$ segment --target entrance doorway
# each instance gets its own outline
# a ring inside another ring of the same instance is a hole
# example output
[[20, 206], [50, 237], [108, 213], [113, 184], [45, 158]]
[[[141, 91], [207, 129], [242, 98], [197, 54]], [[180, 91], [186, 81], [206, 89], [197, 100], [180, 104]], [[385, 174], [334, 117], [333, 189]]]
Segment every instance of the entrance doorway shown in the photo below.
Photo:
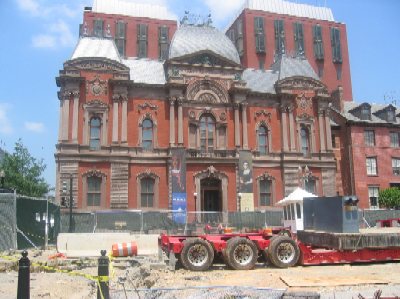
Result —
[[201, 180], [201, 210], [204, 214], [203, 220], [207, 223], [217, 223], [221, 221], [222, 203], [222, 199], [221, 180], [214, 178], [206, 178]]

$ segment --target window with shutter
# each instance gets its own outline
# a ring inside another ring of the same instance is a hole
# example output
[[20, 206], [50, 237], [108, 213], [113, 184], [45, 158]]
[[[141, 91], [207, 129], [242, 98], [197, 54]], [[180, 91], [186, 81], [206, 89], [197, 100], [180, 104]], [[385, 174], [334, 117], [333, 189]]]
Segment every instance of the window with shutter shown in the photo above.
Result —
[[243, 25], [242, 20], [238, 20], [237, 22], [236, 29], [236, 47], [240, 56], [241, 55], [243, 54]]
[[275, 41], [275, 50], [276, 54], [281, 54], [285, 52], [285, 37], [284, 24], [283, 20], [276, 20], [274, 21]]
[[138, 52], [137, 56], [140, 58], [143, 58], [147, 57], [147, 53], [148, 31], [148, 26], [144, 24], [139, 24], [137, 25], [138, 39], [137, 37], [138, 45]]
[[115, 40], [116, 45], [120, 55], [123, 56], [125, 56], [126, 41], [126, 23], [122, 21], [117, 21], [116, 25]]
[[324, 58], [324, 52], [322, 36], [322, 29], [320, 25], [316, 25], [314, 26], [313, 27], [313, 33], [314, 47], [314, 51], [315, 59], [318, 60], [323, 60]]
[[265, 40], [264, 23], [264, 19], [261, 17], [255, 17], [254, 20], [254, 27], [255, 39], [256, 53], [265, 53]]
[[340, 30], [337, 28], [331, 28], [331, 40], [332, 52], [333, 62], [336, 63], [342, 63], [341, 43], [340, 40]]
[[93, 35], [96, 37], [103, 37], [103, 20], [97, 19], [95, 21], [94, 19], [93, 31]]
[[169, 44], [169, 28], [165, 26], [161, 26], [163, 27], [159, 27], [159, 59], [161, 60], [165, 60], [168, 58]]
[[303, 24], [299, 23], [294, 23], [294, 32], [295, 50], [297, 55], [299, 55], [303, 56], [305, 52], [304, 45], [304, 39], [303, 28]]
[[260, 190], [259, 196], [260, 202], [260, 206], [270, 206], [271, 204], [272, 190], [272, 181], [266, 178], [259, 181], [259, 188], [260, 186], [259, 192]]

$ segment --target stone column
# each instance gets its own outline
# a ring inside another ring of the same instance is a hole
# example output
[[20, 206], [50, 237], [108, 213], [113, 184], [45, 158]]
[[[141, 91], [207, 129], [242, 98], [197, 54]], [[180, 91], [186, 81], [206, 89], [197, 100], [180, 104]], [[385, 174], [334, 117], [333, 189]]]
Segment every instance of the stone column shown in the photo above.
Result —
[[289, 110], [289, 123], [290, 129], [289, 127], [290, 133], [290, 150], [293, 151], [291, 152], [296, 151], [295, 133], [295, 126], [293, 113], [294, 107], [292, 106], [290, 106], [288, 112]]
[[63, 122], [63, 100], [61, 97], [60, 102], [59, 119], [59, 126], [58, 139], [60, 142], [63, 138], [62, 134]]
[[69, 137], [69, 122], [70, 98], [71, 94], [70, 92], [66, 92], [63, 102], [63, 114], [62, 133], [62, 140], [64, 141], [68, 141]]
[[175, 144], [175, 111], [174, 107], [175, 103], [175, 98], [170, 98], [170, 135], [170, 147], [174, 146]]
[[324, 123], [324, 119], [323, 121], [324, 115], [324, 111], [322, 110], [321, 109], [318, 113], [319, 126], [320, 144], [320, 150], [321, 152], [325, 152], [326, 151], [325, 140]]
[[282, 127], [282, 139], [283, 151], [286, 152], [288, 151], [288, 131], [287, 122], [287, 118], [286, 114], [287, 108], [286, 106], [282, 106], [280, 107], [281, 111]]
[[247, 103], [242, 103], [242, 117], [243, 135], [243, 149], [248, 149], [248, 132], [247, 127], [248, 129], [247, 120]]
[[124, 97], [122, 101], [122, 117], [121, 136], [121, 142], [123, 143], [127, 143], [127, 110], [128, 98], [126, 97]]
[[114, 97], [113, 95], [113, 124], [112, 137], [112, 141], [113, 143], [117, 143], [118, 141], [118, 136], [119, 114], [119, 104], [118, 99], [119, 101], [119, 96], [115, 95]]
[[72, 142], [77, 143], [78, 141], [78, 123], [79, 105], [79, 95], [80, 95], [79, 91], [74, 91], [76, 92], [73, 92], [74, 99], [73, 106], [73, 118], [72, 137]]
[[234, 111], [235, 131], [235, 145], [238, 149], [240, 146], [240, 136], [239, 119], [239, 104], [235, 103], [233, 107], [234, 107]]
[[183, 113], [182, 100], [180, 97], [177, 102], [178, 104], [178, 145], [183, 145]]
[[330, 120], [329, 111], [325, 111], [325, 117], [326, 131], [327, 149], [328, 150], [332, 150], [332, 138], [331, 127]]

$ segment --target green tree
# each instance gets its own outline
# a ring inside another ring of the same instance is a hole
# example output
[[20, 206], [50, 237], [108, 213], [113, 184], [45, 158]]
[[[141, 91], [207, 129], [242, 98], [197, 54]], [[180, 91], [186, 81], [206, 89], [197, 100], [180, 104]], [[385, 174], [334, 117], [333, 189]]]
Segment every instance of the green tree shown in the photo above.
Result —
[[50, 186], [46, 182], [42, 175], [46, 167], [44, 163], [43, 159], [38, 160], [31, 156], [27, 148], [23, 144], [20, 138], [16, 143], [12, 154], [6, 152], [4, 158], [1, 162], [0, 169], [3, 169], [5, 174], [5, 182], [4, 187], [7, 188], [16, 189], [17, 193], [23, 195], [35, 197], [42, 197], [50, 190]]
[[392, 208], [399, 208], [400, 206], [400, 189], [398, 188], [387, 188], [389, 189], [384, 189], [379, 191], [379, 204], [381, 207]]

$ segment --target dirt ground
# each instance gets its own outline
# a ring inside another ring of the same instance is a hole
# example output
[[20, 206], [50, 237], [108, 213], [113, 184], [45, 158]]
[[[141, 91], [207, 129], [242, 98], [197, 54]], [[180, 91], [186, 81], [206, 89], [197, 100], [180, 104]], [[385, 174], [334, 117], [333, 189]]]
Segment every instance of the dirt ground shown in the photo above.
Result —
[[[350, 265], [333, 265], [297, 267], [286, 269], [279, 269], [259, 263], [254, 270], [246, 271], [229, 270], [223, 265], [215, 265], [207, 272], [192, 272], [182, 269], [172, 271], [159, 262], [156, 257], [130, 259], [116, 260], [112, 261], [111, 298], [182, 298], [195, 297], [193, 292], [200, 288], [207, 287], [204, 293], [223, 286], [235, 287], [267, 288], [293, 291], [314, 291], [320, 293], [322, 298], [358, 298], [359, 294], [366, 298], [372, 298], [374, 293], [378, 290], [382, 290], [382, 297], [393, 297], [400, 296], [400, 262]], [[33, 266], [30, 284], [31, 298], [96, 298], [96, 283], [84, 277], [62, 273], [47, 273], [38, 266]], [[31, 261], [35, 264], [39, 263], [51, 265], [58, 269], [71, 270], [75, 273], [86, 273], [92, 275], [97, 274], [96, 259], [69, 260], [48, 258], [56, 252], [48, 251], [43, 251], [30, 254]], [[18, 274], [15, 263], [0, 258], [0, 298], [16, 298], [17, 292]], [[255, 293], [254, 298], [273, 298], [266, 291]], [[162, 290], [157, 293], [147, 292], [149, 288], [155, 290]]]

